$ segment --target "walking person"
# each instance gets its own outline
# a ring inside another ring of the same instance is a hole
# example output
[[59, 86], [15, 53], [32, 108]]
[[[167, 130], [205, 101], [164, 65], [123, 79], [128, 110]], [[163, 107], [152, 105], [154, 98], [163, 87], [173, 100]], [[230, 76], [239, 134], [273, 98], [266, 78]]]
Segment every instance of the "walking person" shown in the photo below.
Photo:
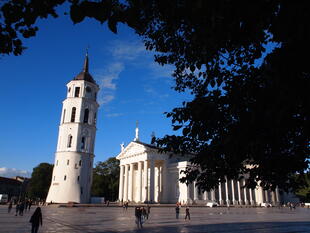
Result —
[[190, 215], [189, 208], [190, 207], [186, 206], [185, 213], [185, 220], [188, 218], [190, 221]]
[[142, 215], [144, 220], [148, 219], [147, 218], [147, 212], [145, 208], [143, 206], [142, 208]]
[[24, 202], [21, 202], [19, 208], [19, 215], [22, 216], [23, 216], [24, 209], [25, 205]]
[[135, 207], [135, 211], [136, 223], [138, 228], [142, 228], [142, 224], [141, 219], [142, 215], [142, 211], [139, 207]]
[[20, 204], [21, 203], [17, 202], [16, 207], [16, 213], [15, 215], [16, 217], [19, 212]]
[[150, 212], [151, 207], [148, 205], [147, 206], [147, 220], [149, 218]]
[[31, 233], [37, 233], [39, 228], [39, 224], [40, 225], [42, 226], [42, 215], [41, 208], [39, 207], [37, 207], [35, 211], [31, 217], [29, 222], [33, 225], [32, 226]]
[[179, 216], [180, 208], [178, 204], [175, 209], [176, 215], [176, 219], [179, 219]]
[[12, 202], [11, 200], [8, 207], [8, 213], [10, 213], [12, 208], [13, 203]]
[[28, 206], [28, 210], [29, 212], [32, 205], [32, 200], [30, 198]]

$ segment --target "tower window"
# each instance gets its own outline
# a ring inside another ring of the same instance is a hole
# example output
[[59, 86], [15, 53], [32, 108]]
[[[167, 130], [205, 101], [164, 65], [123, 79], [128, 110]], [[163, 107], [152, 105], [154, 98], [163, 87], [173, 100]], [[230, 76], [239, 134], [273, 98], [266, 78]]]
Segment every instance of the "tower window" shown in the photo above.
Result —
[[69, 87], [68, 90], [69, 94], [71, 90], [71, 87]]
[[69, 165], [69, 160], [67, 160], [67, 165]]
[[74, 97], [79, 97], [80, 89], [80, 87], [75, 87], [75, 92]]
[[55, 175], [53, 178], [54, 182], [55, 180]]
[[85, 149], [85, 137], [82, 137], [81, 142], [81, 149]]
[[68, 138], [68, 142], [67, 147], [70, 148], [71, 148], [72, 142], [72, 135], [69, 135]]
[[77, 179], [78, 182], [79, 180], [80, 176], [78, 176]]
[[66, 178], [66, 174], [64, 177], [64, 180], [66, 180], [67, 176]]
[[80, 167], [82, 163], [82, 162], [80, 159], [79, 164]]
[[74, 107], [72, 108], [71, 117], [71, 122], [75, 122], [76, 108]]
[[58, 159], [56, 162], [56, 166], [58, 166]]
[[87, 123], [88, 123], [89, 114], [89, 110], [87, 107], [84, 112], [84, 121], [82, 122]]
[[94, 116], [94, 123], [96, 124], [97, 117], [97, 113], [95, 113]]
[[66, 109], [64, 109], [62, 122], [63, 124], [65, 120]]
[[80, 188], [81, 194], [83, 194], [83, 187]]

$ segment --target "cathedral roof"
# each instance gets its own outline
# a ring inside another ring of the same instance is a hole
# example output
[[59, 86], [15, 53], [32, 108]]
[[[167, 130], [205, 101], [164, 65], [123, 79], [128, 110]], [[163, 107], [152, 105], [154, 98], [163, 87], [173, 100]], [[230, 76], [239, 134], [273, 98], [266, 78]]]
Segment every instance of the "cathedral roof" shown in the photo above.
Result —
[[82, 80], [90, 82], [96, 84], [95, 80], [93, 78], [88, 71], [89, 69], [88, 53], [87, 52], [85, 57], [83, 69], [75, 78], [74, 76], [74, 80]]

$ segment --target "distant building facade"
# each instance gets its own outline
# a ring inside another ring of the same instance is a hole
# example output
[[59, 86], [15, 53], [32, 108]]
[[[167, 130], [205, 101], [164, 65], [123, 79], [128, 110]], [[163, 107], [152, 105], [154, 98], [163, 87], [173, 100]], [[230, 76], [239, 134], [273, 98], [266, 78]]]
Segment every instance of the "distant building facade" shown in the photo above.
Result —
[[180, 172], [192, 164], [183, 157], [175, 156], [171, 157], [167, 154], [159, 152], [156, 146], [140, 142], [136, 132], [136, 138], [126, 148], [122, 144], [120, 154], [116, 157], [120, 162], [119, 199], [119, 201], [128, 201], [138, 203], [152, 202], [155, 203], [174, 203], [178, 202], [191, 204], [195, 203], [202, 204], [213, 201], [223, 205], [259, 205], [264, 202], [278, 204], [281, 200], [280, 194], [278, 188], [275, 191], [263, 190], [261, 186], [254, 189], [243, 188], [244, 180], [228, 180], [219, 184], [217, 188], [208, 192], [199, 192], [195, 182], [189, 185], [180, 182], [179, 180], [184, 174]]
[[97, 110], [99, 106], [96, 100], [99, 87], [91, 76], [88, 71], [88, 56], [86, 53], [83, 69], [74, 79], [67, 84], [67, 97], [63, 102], [62, 114], [59, 129], [59, 133], [57, 147], [51, 184], [46, 201], [46, 202], [61, 203], [75, 202], [76, 203], [86, 203], [90, 202], [90, 193], [92, 181], [92, 173], [94, 154], [95, 139], [96, 133], [96, 124]]
[[27, 186], [29, 179], [24, 177], [17, 176], [12, 178], [0, 177], [0, 194], [8, 194], [9, 200], [13, 197], [19, 198], [20, 197], [24, 196]]

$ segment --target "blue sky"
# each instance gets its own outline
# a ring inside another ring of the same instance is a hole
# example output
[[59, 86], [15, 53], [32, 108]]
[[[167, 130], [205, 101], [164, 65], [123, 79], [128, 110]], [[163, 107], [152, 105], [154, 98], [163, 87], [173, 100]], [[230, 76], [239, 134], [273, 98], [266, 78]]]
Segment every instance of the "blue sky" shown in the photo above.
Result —
[[36, 37], [24, 40], [25, 46], [29, 48], [20, 56], [0, 56], [0, 65], [2, 88], [0, 95], [1, 106], [0, 123], [0, 176], [29, 175], [33, 168], [42, 162], [52, 163], [54, 160], [62, 103], [66, 95], [66, 84], [81, 71], [85, 54], [86, 47], [89, 46], [90, 72], [100, 86], [101, 90], [98, 99], [100, 106], [98, 117], [95, 153], [95, 162], [104, 160], [119, 153], [120, 149], [120, 143], [124, 142], [126, 146], [134, 137], [135, 121], [139, 120], [140, 140], [149, 144], [152, 130], [157, 137], [172, 133], [171, 122], [163, 113], [181, 105], [182, 101], [190, 99], [189, 95], [177, 93], [172, 89], [173, 81], [171, 77], [172, 67], [161, 67], [153, 61], [153, 54], [145, 50], [140, 38], [128, 27], [119, 25], [119, 31], [116, 35], [109, 31], [106, 24], [102, 25], [92, 20], [84, 20], [81, 24], [73, 25], [68, 16], [55, 19], [50, 19], [38, 21], [39, 30]]

